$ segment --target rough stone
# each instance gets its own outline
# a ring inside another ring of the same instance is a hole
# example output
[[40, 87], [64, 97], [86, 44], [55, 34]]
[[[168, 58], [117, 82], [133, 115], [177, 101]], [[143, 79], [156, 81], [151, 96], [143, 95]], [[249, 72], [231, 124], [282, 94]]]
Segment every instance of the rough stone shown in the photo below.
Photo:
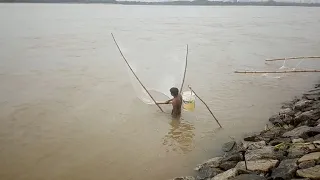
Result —
[[298, 127], [292, 130], [287, 132], [282, 135], [284, 137], [306, 137], [306, 133], [311, 129], [311, 127], [305, 126], [301, 126], [299, 127]]
[[320, 126], [315, 126], [317, 127], [312, 127], [307, 133], [308, 136], [311, 137], [315, 136], [316, 135], [320, 134]]
[[203, 163], [198, 165], [197, 166], [195, 169], [197, 171], [198, 171], [203, 168], [205, 167], [218, 168], [221, 163], [223, 158], [221, 157], [215, 157], [211, 159], [210, 159]]
[[297, 138], [299, 139], [294, 139], [293, 138], [292, 143], [304, 143], [304, 140], [301, 138]]
[[243, 147], [246, 149], [251, 150], [264, 148], [262, 147], [266, 146], [266, 142], [264, 141], [254, 142], [244, 141], [243, 143]]
[[280, 114], [284, 114], [287, 115], [292, 116], [296, 113], [290, 108], [283, 108], [280, 110]]
[[235, 176], [237, 177], [230, 179], [233, 180], [267, 180], [265, 177], [254, 174], [241, 174], [243, 175]]
[[310, 168], [297, 170], [296, 175], [297, 173], [297, 176], [306, 178], [315, 179], [320, 179], [320, 165], [315, 166]]
[[274, 147], [270, 146], [266, 146], [260, 149], [250, 150], [247, 151], [245, 155], [245, 159], [248, 161], [252, 160], [265, 159], [281, 159], [284, 154], [282, 151], [274, 151]]
[[271, 116], [269, 119], [270, 122], [275, 125], [278, 124], [283, 124], [283, 120], [281, 119], [284, 119], [285, 116], [282, 114], [278, 114]]
[[289, 124], [293, 125], [295, 122], [294, 123], [294, 118], [291, 116], [285, 116], [285, 119], [284, 117], [283, 121], [285, 124]]
[[288, 148], [288, 158], [299, 158], [301, 157], [310, 151], [310, 147], [308, 146], [311, 144], [297, 144], [293, 146], [290, 146], [289, 150]]
[[204, 167], [200, 169], [196, 178], [198, 180], [204, 180], [208, 178], [211, 178], [223, 172], [222, 170], [217, 168]]
[[299, 124], [301, 122], [305, 121], [309, 122], [316, 121], [318, 118], [319, 120], [320, 115], [320, 111], [318, 110], [308, 110], [310, 111], [303, 112], [303, 113], [299, 115], [294, 118], [295, 124]]
[[269, 142], [269, 145], [274, 146], [275, 146], [282, 143], [290, 143], [291, 141], [291, 139], [289, 138], [278, 138], [276, 139], [275, 139]]
[[241, 153], [236, 152], [236, 153], [227, 154], [222, 160], [222, 162], [231, 161], [236, 161], [238, 162], [243, 160], [243, 157]]
[[316, 161], [320, 159], [320, 152], [316, 152], [308, 154], [307, 154], [300, 158], [298, 161], [299, 162], [307, 161], [314, 160]]
[[314, 144], [316, 148], [320, 148], [320, 141], [318, 139], [317, 141], [313, 141], [313, 145]]
[[308, 100], [319, 100], [320, 99], [320, 95], [317, 93], [312, 93], [308, 94], [304, 94], [304, 97]]
[[235, 168], [231, 168], [233, 169], [229, 169], [229, 170], [219, 174], [211, 179], [212, 180], [226, 180], [231, 179], [231, 178], [236, 176], [238, 172], [239, 171]]
[[309, 100], [308, 100], [303, 99], [295, 103], [294, 108], [294, 110], [301, 110], [312, 104], [313, 101]]
[[300, 163], [299, 166], [300, 169], [306, 169], [312, 167], [314, 167], [316, 164], [317, 163], [313, 160], [309, 160], [311, 161], [305, 161]]
[[314, 141], [320, 140], [320, 134], [316, 135], [307, 139], [307, 141], [311, 142]]
[[232, 142], [225, 143], [222, 148], [222, 149], [224, 152], [228, 152], [232, 150], [236, 144], [236, 142], [234, 141], [230, 141]]
[[225, 161], [227, 162], [222, 162], [220, 166], [219, 167], [224, 170], [225, 170], [225, 171], [235, 167], [237, 165], [238, 161]]
[[191, 176], [187, 176], [185, 177], [177, 177], [172, 180], [195, 180], [195, 178]]
[[[264, 173], [269, 171], [271, 169], [277, 166], [277, 165], [279, 161], [277, 160], [269, 159], [265, 159], [263, 160], [247, 161], [247, 166], [248, 170], [253, 171], [264, 172]], [[238, 163], [235, 168], [242, 169], [246, 170], [245, 166], [245, 162], [243, 161], [242, 161]]]
[[298, 167], [297, 163], [297, 159], [288, 159], [281, 161], [281, 162], [278, 167], [274, 170], [273, 169], [272, 175], [271, 175], [273, 179], [285, 179], [283, 180], [289, 179], [293, 177], [294, 177], [296, 171]]
[[249, 141], [254, 142], [258, 140], [256, 140], [257, 134], [253, 134], [255, 135], [251, 135], [244, 137], [244, 141]]
[[318, 101], [312, 105], [312, 109], [315, 110], [316, 110], [320, 109], [320, 102]]

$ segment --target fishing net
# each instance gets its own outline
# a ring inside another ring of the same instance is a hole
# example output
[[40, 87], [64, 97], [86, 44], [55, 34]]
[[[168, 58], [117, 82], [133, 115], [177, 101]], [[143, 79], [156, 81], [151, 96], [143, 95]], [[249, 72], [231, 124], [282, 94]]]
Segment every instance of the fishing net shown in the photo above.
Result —
[[[157, 102], [164, 102], [172, 98], [170, 92], [170, 88], [175, 87], [179, 89], [181, 88], [184, 73], [185, 63], [185, 49], [176, 49], [172, 48], [166, 49], [165, 48], [165, 52], [144, 53], [145, 57], [137, 57], [140, 55], [131, 55], [129, 63], [131, 67], [134, 72], [138, 77], [150, 94], [150, 95], [145, 90], [131, 71], [127, 65], [128, 74], [136, 95], [141, 101], [147, 104], [155, 104], [150, 96], [151, 95], [155, 100]], [[190, 91], [186, 91], [182, 93], [183, 103], [183, 108], [187, 111], [194, 111], [195, 107], [195, 94]], [[148, 57], [148, 54], [153, 54], [153, 57]], [[154, 54], [158, 54], [155, 57]]]
[[[140, 57], [131, 55], [131, 56], [135, 58], [130, 58], [129, 63], [133, 70], [139, 78], [143, 84], [149, 92], [157, 102], [163, 102], [167, 100], [172, 98], [169, 90], [173, 87], [180, 89], [183, 77], [185, 62], [185, 49], [181, 48], [182, 49], [165, 49], [165, 52], [155, 52], [151, 57], [151, 53], [147, 53]], [[154, 104], [153, 101], [134, 76], [127, 66], [127, 70], [130, 77], [130, 81], [133, 87], [137, 97], [143, 102], [147, 104]]]

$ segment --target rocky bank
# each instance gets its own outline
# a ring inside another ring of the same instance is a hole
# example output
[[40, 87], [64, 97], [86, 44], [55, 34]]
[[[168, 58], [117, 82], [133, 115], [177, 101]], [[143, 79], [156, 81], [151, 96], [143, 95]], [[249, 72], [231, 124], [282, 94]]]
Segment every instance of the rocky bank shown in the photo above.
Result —
[[306, 93], [300, 98], [295, 99], [292, 101], [284, 104], [280, 110], [279, 113], [269, 118], [271, 125], [262, 131], [245, 137], [242, 141], [238, 142], [232, 141], [225, 144], [222, 148], [224, 155], [210, 159], [200, 164], [195, 168], [196, 174], [195, 176], [178, 177], [173, 180], [299, 180], [320, 180], [320, 85], [316, 85], [315, 88]]

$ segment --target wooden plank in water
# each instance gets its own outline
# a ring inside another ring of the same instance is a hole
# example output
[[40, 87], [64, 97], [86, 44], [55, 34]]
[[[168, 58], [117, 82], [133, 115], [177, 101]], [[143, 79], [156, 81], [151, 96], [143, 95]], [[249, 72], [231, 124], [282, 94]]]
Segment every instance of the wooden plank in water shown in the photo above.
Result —
[[304, 57], [291, 57], [283, 58], [269, 59], [264, 60], [266, 61], [277, 61], [288, 60], [303, 59], [319, 59], [320, 61], [320, 56], [308, 56]]
[[286, 71], [236, 71], [233, 73], [241, 73], [245, 74], [249, 73], [247, 74], [252, 73], [259, 73], [263, 74], [268, 73], [297, 73], [312, 72], [320, 72], [320, 70], [288, 70]]

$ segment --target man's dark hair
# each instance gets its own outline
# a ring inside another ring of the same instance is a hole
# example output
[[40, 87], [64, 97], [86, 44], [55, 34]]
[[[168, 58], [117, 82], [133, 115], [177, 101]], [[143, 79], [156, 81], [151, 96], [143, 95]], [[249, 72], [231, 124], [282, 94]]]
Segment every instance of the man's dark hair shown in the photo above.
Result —
[[178, 96], [179, 92], [178, 88], [174, 87], [173, 86], [170, 90], [171, 94], [175, 97], [176, 96]]

